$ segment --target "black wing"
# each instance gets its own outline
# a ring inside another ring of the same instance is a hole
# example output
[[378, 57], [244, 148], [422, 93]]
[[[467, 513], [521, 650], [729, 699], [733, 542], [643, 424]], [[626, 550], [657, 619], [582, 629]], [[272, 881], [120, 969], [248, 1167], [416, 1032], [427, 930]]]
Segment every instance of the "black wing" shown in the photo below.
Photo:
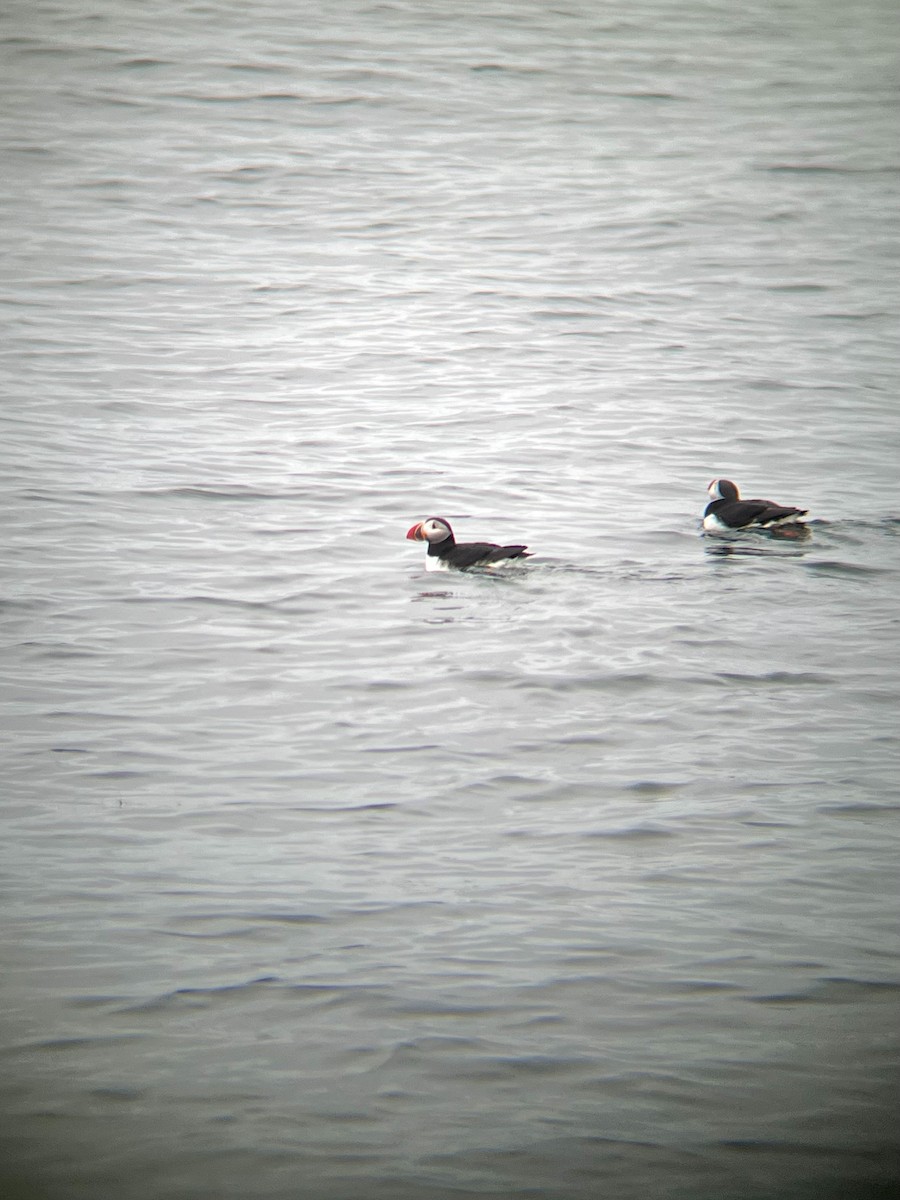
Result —
[[757, 499], [744, 502], [755, 506], [761, 506], [762, 511], [752, 518], [753, 523], [767, 524], [792, 518], [799, 518], [806, 515], [809, 510], [802, 510], [796, 507], [779, 505], [770, 501]]
[[800, 510], [784, 508], [765, 500], [750, 499], [734, 501], [722, 500], [715, 501], [707, 506], [704, 516], [715, 515], [725, 524], [736, 530], [752, 524], [764, 524], [792, 513], [800, 514]]
[[487, 565], [508, 559], [513, 559], [528, 556], [527, 546], [521, 545], [500, 546], [495, 543], [460, 543], [449, 548], [439, 556], [456, 568], [463, 569], [478, 565]]

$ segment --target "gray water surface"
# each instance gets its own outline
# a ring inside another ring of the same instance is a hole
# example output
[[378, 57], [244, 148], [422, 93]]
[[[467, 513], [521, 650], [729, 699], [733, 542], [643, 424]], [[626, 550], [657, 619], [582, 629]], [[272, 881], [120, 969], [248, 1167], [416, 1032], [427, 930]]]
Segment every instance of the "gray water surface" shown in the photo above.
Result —
[[[884, 1200], [897, 1194], [900, 1042], [897, 435], [900, 173], [896, 88], [900, 23], [894, 3], [522, 3], [150, 4], [17, 4], [0, 18], [2, 309], [3, 950], [1, 1176], [13, 1200], [526, 1200]], [[811, 512], [807, 539], [700, 536], [706, 485], [715, 476]], [[429, 574], [406, 528], [429, 513], [449, 517], [461, 539], [529, 542], [535, 557], [509, 575]]]

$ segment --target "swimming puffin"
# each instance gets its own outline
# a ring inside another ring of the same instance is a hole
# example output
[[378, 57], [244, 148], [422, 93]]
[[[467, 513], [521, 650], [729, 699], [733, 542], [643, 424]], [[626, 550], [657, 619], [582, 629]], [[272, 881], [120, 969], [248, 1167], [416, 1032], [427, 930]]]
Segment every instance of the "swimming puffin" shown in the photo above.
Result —
[[809, 511], [793, 507], [780, 505], [764, 499], [740, 500], [738, 488], [732, 481], [724, 479], [714, 479], [707, 488], [710, 501], [703, 514], [703, 528], [709, 532], [725, 532], [743, 529], [770, 529], [786, 526], [794, 526], [802, 530], [806, 528], [800, 519]]
[[502, 546], [486, 542], [457, 543], [450, 525], [446, 519], [439, 517], [430, 517], [413, 525], [405, 535], [408, 540], [427, 541], [426, 570], [466, 569], [475, 566], [490, 567], [513, 560], [529, 557], [530, 553], [525, 545], [512, 545]]

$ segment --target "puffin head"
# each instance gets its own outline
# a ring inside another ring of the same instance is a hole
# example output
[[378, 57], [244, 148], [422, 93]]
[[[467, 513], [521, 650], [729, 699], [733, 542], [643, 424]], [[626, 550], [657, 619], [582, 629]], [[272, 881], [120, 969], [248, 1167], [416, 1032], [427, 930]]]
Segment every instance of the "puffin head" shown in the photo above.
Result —
[[714, 479], [709, 485], [708, 490], [708, 494], [711, 500], [717, 500], [736, 501], [739, 497], [738, 489], [732, 481], [724, 479]]
[[448, 522], [442, 518], [436, 517], [430, 517], [410, 527], [406, 535], [406, 539], [425, 541], [434, 544], [440, 543], [453, 538], [453, 532]]

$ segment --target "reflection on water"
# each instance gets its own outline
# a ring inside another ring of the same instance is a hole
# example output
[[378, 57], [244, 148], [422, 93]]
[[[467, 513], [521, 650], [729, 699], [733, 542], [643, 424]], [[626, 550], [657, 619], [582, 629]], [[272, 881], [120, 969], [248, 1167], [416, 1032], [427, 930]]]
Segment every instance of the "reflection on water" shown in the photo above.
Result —
[[[703, 545], [706, 555], [723, 557], [736, 556], [792, 557], [800, 557], [811, 547], [796, 544], [800, 542], [805, 542], [809, 539], [794, 539], [772, 538], [776, 544], [762, 545], [756, 539], [761, 535], [741, 535], [723, 542], [718, 534], [716, 543]], [[789, 545], [779, 544], [787, 541]]]

